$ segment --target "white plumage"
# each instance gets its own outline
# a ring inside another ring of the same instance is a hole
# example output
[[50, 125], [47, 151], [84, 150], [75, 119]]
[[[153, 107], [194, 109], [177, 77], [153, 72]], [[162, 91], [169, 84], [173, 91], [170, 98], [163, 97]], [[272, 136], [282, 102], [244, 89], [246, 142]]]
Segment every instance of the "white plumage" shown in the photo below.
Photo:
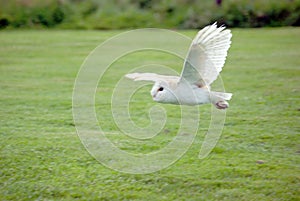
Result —
[[126, 77], [135, 81], [139, 81], [142, 80], [155, 82], [151, 92], [154, 101], [164, 103], [188, 105], [196, 105], [208, 103], [212, 103], [219, 109], [226, 109], [229, 105], [227, 101], [231, 99], [232, 93], [227, 93], [210, 91], [210, 85], [216, 80], [224, 65], [229, 47], [230, 47], [232, 34], [228, 28], [226, 31], [224, 26], [219, 27], [215, 24], [207, 26], [200, 30], [192, 42], [188, 53], [184, 63], [182, 72], [180, 77], [174, 76], [159, 75], [154, 73], [137, 73], [127, 74]]

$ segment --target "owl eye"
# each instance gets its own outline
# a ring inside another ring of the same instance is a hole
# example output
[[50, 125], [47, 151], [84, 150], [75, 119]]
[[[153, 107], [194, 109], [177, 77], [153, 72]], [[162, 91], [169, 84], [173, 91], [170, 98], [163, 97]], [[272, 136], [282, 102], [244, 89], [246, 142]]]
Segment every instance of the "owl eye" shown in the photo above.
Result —
[[163, 91], [164, 89], [165, 88], [161, 87], [157, 90], [159, 91]]

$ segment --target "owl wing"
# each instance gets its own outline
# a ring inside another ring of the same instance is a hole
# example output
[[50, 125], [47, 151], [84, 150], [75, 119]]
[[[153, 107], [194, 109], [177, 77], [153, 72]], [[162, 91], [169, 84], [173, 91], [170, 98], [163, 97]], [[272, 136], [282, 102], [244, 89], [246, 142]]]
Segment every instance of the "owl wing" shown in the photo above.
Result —
[[130, 73], [132, 74], [127, 74], [124, 76], [135, 81], [147, 81], [158, 82], [165, 81], [163, 82], [174, 80], [178, 81], [179, 79], [179, 77], [175, 76], [171, 76], [161, 75], [154, 73]]
[[187, 81], [189, 84], [196, 85], [199, 87], [209, 86], [212, 82], [216, 80], [218, 76], [221, 71], [226, 59], [228, 49], [230, 48], [232, 34], [231, 34], [230, 30], [223, 30], [226, 28], [223, 26], [219, 27], [215, 24], [207, 26], [200, 30], [192, 42], [187, 56], [185, 60], [182, 73], [181, 72], [180, 82]]

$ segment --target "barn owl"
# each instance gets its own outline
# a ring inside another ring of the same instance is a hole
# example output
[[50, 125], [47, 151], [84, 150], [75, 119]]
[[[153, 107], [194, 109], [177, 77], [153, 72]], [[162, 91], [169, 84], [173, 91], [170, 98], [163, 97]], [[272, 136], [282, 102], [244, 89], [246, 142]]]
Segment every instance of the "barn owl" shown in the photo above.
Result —
[[154, 101], [164, 103], [186, 105], [199, 105], [208, 103], [212, 103], [217, 109], [225, 109], [229, 107], [229, 103], [227, 101], [231, 99], [232, 94], [228, 93], [211, 91], [210, 86], [217, 78], [222, 69], [226, 59], [227, 53], [231, 43], [231, 39], [232, 35], [230, 30], [226, 29], [226, 31], [224, 26], [218, 27], [216, 23], [205, 27], [197, 33], [196, 37], [193, 39], [186, 58], [183, 65], [183, 69], [180, 76], [173, 76], [161, 75], [154, 73], [135, 73], [127, 74], [124, 76], [135, 81], [150, 81], [154, 82], [151, 92], [151, 95]]

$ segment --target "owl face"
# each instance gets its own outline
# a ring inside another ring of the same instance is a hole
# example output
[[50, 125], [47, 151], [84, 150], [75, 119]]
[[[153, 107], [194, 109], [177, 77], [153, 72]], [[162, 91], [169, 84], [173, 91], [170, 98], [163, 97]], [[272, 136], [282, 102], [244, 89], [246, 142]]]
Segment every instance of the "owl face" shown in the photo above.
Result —
[[178, 99], [174, 98], [174, 95], [171, 90], [166, 83], [164, 83], [158, 82], [154, 84], [151, 91], [151, 95], [154, 101], [164, 103], [168, 103], [173, 102], [177, 100]]
[[164, 86], [160, 83], [155, 83], [152, 88], [151, 91], [151, 95], [153, 99], [153, 100], [158, 102], [163, 100], [166, 95], [165, 96], [166, 92], [166, 87]]

